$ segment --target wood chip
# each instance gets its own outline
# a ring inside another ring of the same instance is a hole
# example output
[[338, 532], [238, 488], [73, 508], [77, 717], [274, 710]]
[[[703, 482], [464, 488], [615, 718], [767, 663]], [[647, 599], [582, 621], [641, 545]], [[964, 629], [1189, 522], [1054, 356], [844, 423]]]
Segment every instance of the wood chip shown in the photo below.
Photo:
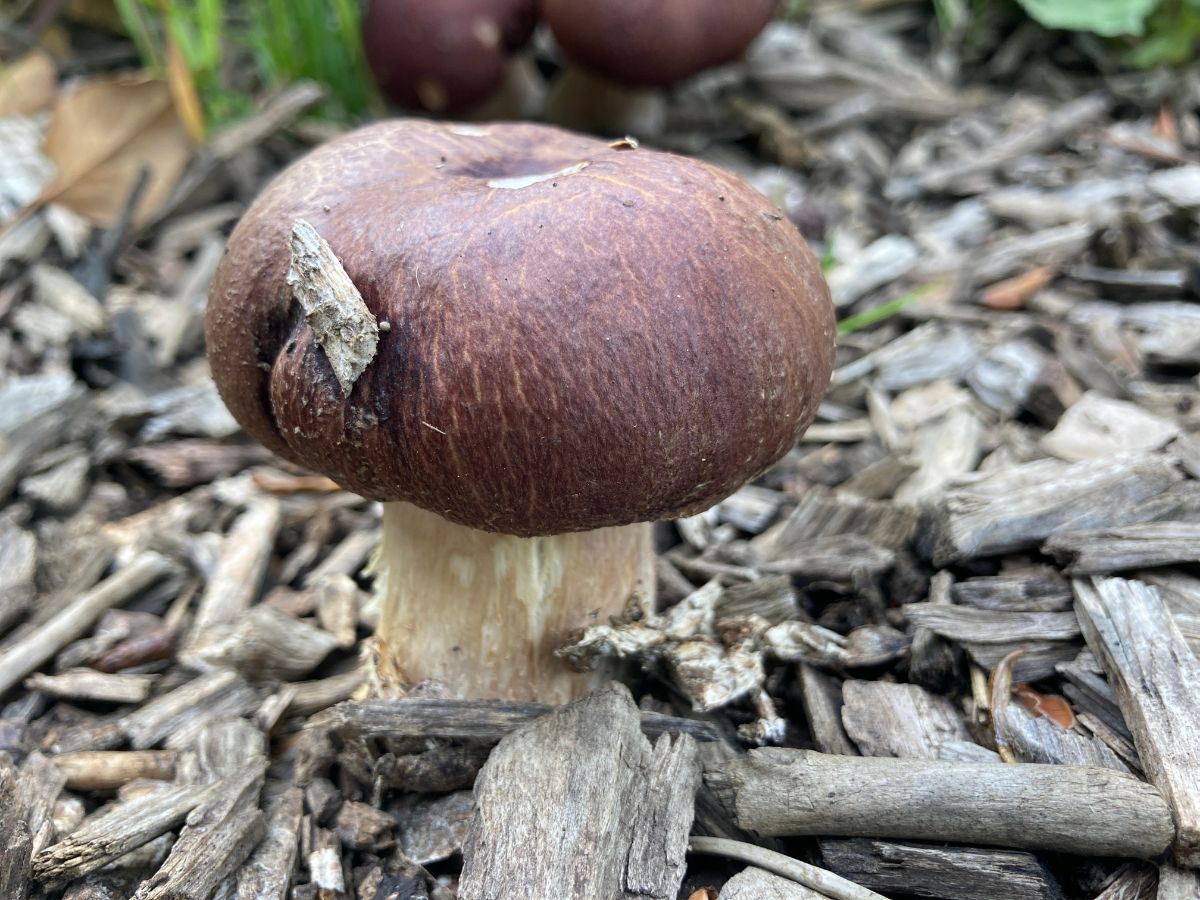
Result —
[[625, 687], [603, 688], [504, 739], [492, 754], [475, 784], [477, 811], [463, 852], [464, 862], [459, 892], [463, 900], [506, 895], [553, 896], [567, 884], [580, 896], [624, 896], [632, 898], [674, 897], [683, 877], [687, 839], [700, 772], [694, 744], [689, 737], [660, 738], [653, 749], [641, 733], [639, 715]]
[[1114, 578], [1075, 579], [1076, 607], [1088, 644], [1105, 667], [1129, 727], [1148, 778], [1160, 789], [1171, 805], [1178, 831], [1174, 845], [1175, 857], [1184, 865], [1200, 865], [1200, 708], [1194, 686], [1200, 682], [1200, 667], [1170, 615], [1157, 590], [1140, 582]]
[[1129, 508], [1166, 490], [1181, 477], [1168, 458], [1154, 455], [1131, 455], [1068, 464], [1043, 459], [997, 473], [951, 491], [938, 501], [933, 512], [936, 541], [932, 555], [936, 565], [1034, 547], [1067, 524], [1079, 528], [1123, 525]]
[[845, 878], [890, 896], [905, 895], [946, 898], [950, 900], [992, 900], [997, 897], [1015, 900], [1063, 900], [1063, 892], [1048, 866], [1034, 855], [1025, 852], [862, 839], [840, 840], [822, 838], [818, 843], [824, 865]]
[[71, 603], [55, 616], [39, 626], [23, 640], [0, 655], [0, 695], [5, 692], [51, 658], [66, 645], [84, 634], [104, 611], [125, 602], [173, 570], [174, 565], [158, 553], [146, 552]]
[[1041, 440], [1043, 448], [1059, 458], [1071, 461], [1094, 459], [1161, 449], [1180, 434], [1178, 425], [1162, 417], [1147, 412], [1135, 404], [1102, 396], [1095, 392], [1089, 392], [1065, 412], [1054, 429]]
[[1109, 529], [1092, 529], [1059, 533], [1052, 536], [1043, 547], [1043, 551], [1055, 557], [1064, 567], [1064, 571], [1071, 574], [1104, 574], [1138, 568], [1200, 561], [1200, 524], [1179, 522], [1156, 522]]
[[1011, 765], [863, 757], [834, 757], [808, 751], [765, 748], [705, 773], [706, 782], [720, 795], [739, 826], [768, 836], [795, 835], [849, 836], [960, 842], [1081, 854], [1152, 857], [1165, 850], [1174, 833], [1169, 810], [1156, 790], [1132, 777], [1101, 768], [1037, 765]]
[[379, 338], [379, 325], [330, 246], [309, 223], [301, 219], [293, 224], [290, 243], [291, 265], [287, 274], [287, 282], [304, 311], [306, 319], [329, 362], [345, 396], [349, 396], [357, 380], [374, 359]]

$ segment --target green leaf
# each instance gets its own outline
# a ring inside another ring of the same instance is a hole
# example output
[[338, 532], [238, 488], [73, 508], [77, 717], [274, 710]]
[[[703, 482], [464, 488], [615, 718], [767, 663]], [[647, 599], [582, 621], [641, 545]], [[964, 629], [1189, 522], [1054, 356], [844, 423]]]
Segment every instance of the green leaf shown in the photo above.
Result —
[[1032, 18], [1045, 27], [1089, 32], [1108, 37], [1127, 35], [1139, 35], [1143, 34], [1146, 18], [1160, 5], [1160, 0], [1017, 0]]

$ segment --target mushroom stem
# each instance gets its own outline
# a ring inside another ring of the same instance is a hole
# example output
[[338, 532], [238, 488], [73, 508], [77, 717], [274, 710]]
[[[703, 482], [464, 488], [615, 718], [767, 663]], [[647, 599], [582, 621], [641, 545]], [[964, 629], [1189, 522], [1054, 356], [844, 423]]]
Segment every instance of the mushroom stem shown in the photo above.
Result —
[[373, 685], [377, 695], [395, 695], [426, 679], [440, 682], [451, 696], [563, 703], [581, 694], [595, 684], [597, 674], [575, 671], [553, 653], [579, 628], [607, 621], [637, 595], [651, 601], [654, 582], [652, 542], [648, 523], [566, 534], [528, 538], [486, 532], [459, 525], [406, 502], [384, 503], [382, 544], [375, 562], [379, 619], [372, 648]]
[[606, 133], [617, 136], [631, 135], [641, 138], [650, 138], [661, 134], [665, 127], [666, 105], [662, 90], [626, 87], [592, 74], [578, 67], [570, 66], [565, 68], [551, 86], [546, 99], [546, 119], [565, 128]]

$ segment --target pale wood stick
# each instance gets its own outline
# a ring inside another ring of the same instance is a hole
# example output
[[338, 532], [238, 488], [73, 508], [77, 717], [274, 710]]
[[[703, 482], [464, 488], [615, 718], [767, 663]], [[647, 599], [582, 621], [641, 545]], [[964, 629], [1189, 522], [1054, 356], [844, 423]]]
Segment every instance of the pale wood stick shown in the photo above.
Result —
[[1133, 777], [1106, 768], [1027, 764], [1014, 765], [886, 758], [836, 757], [809, 751], [769, 748], [756, 751], [706, 772], [706, 780], [741, 827], [768, 836], [801, 835], [884, 837], [1051, 850], [1086, 855], [1148, 858], [1163, 852], [1175, 834], [1168, 807], [1157, 790]]
[[153, 552], [145, 552], [87, 592], [34, 630], [0, 657], [0, 695], [18, 683], [69, 643], [85, 634], [103, 612], [128, 600], [139, 592], [171, 571], [172, 565], [165, 557]]

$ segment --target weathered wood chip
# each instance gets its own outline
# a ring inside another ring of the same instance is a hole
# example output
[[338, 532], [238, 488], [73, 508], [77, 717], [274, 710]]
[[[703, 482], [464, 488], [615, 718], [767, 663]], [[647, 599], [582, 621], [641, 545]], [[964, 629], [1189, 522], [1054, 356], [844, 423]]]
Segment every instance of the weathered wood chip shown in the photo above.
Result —
[[[312, 718], [308, 726], [356, 736], [382, 738], [435, 738], [496, 743], [508, 734], [552, 712], [555, 708], [547, 705], [493, 700], [463, 700], [432, 698], [405, 698], [341, 703]], [[709, 723], [645, 711], [640, 713], [643, 732], [653, 738], [666, 734], [688, 734], [700, 740], [713, 741], [720, 739], [718, 731]]]
[[863, 755], [925, 759], [943, 759], [942, 745], [948, 742], [971, 742], [972, 738], [961, 713], [947, 698], [932, 694], [915, 685], [848, 680], [843, 685], [842, 721], [848, 734]]
[[301, 219], [293, 224], [290, 241], [291, 265], [287, 274], [287, 282], [301, 306], [318, 344], [324, 352], [345, 395], [349, 396], [358, 378], [374, 359], [379, 339], [379, 325], [329, 245], [309, 223]]
[[650, 899], [674, 896], [683, 878], [687, 840], [701, 771], [692, 739], [661, 737], [653, 749], [641, 733], [640, 717], [626, 688], [616, 685], [596, 691], [504, 739], [490, 757], [475, 786], [477, 809], [464, 849], [460, 896], [466, 900], [500, 896], [556, 896], [565, 884], [581, 897], [619, 896]]
[[1042, 438], [1041, 444], [1046, 451], [1064, 460], [1077, 461], [1160, 450], [1180, 434], [1179, 426], [1166, 418], [1150, 413], [1133, 403], [1106, 397], [1094, 391], [1089, 391], [1063, 414], [1055, 428]]
[[952, 640], [977, 643], [1004, 643], [1027, 640], [1070, 640], [1080, 635], [1079, 626], [1073, 612], [1048, 612], [984, 609], [926, 602], [903, 605], [902, 610], [906, 618], [917, 625], [928, 628], [936, 633]]
[[1131, 507], [1168, 489], [1182, 477], [1169, 457], [1152, 454], [1121, 456], [1068, 464], [1052, 460], [1040, 460], [988, 475], [950, 491], [934, 505], [932, 522], [934, 535], [933, 560], [938, 565], [1034, 547], [1068, 524], [1075, 528], [1108, 527], [1124, 524]]
[[1088, 644], [1100, 660], [1117, 692], [1118, 702], [1131, 731], [1147, 776], [1164, 794], [1171, 806], [1177, 828], [1173, 852], [1182, 865], [1200, 866], [1200, 705], [1194, 685], [1200, 684], [1200, 666], [1173, 621], [1157, 590], [1143, 583], [1116, 578], [1075, 579], [1076, 607]]
[[1154, 522], [1107, 529], [1094, 529], [1061, 532], [1054, 535], [1043, 545], [1043, 552], [1054, 556], [1069, 574], [1104, 574], [1138, 568], [1200, 561], [1200, 524], [1180, 522]]
[[824, 865], [845, 878], [888, 895], [911, 895], [959, 900], [993, 900], [998, 897], [1014, 900], [1063, 900], [1062, 890], [1048, 866], [1033, 854], [1017, 851], [860, 839], [820, 839], [818, 843]]
[[769, 836], [794, 835], [847, 836], [960, 842], [1091, 855], [1152, 857], [1166, 849], [1174, 834], [1169, 808], [1155, 789], [1133, 777], [1104, 768], [1025, 764], [1021, 765], [831, 756], [803, 750], [765, 748], [708, 770], [704, 776], [739, 826]]

